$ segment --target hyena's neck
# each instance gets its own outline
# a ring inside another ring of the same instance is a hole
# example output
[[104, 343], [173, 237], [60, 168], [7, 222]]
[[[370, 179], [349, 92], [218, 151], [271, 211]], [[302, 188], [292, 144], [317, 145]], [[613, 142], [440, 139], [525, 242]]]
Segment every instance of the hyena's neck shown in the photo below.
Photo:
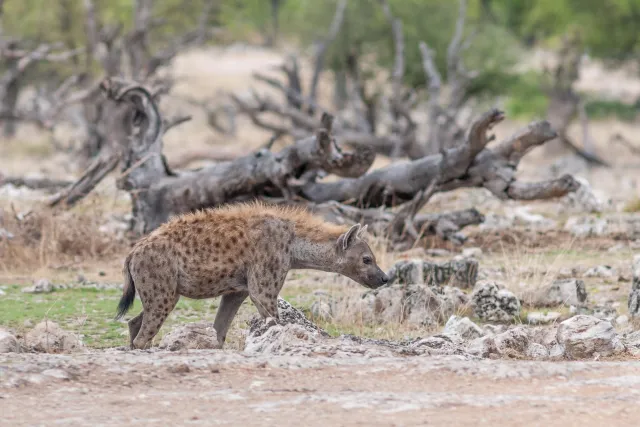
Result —
[[325, 240], [317, 241], [298, 236], [296, 236], [293, 241], [291, 255], [291, 269], [313, 269], [330, 272], [339, 272], [339, 264], [336, 252], [336, 240], [329, 238]]

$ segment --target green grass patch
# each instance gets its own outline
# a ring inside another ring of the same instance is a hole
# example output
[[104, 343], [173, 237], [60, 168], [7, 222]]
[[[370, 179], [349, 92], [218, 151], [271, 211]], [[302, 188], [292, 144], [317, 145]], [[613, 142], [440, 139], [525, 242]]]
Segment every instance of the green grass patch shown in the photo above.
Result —
[[539, 74], [534, 72], [528, 72], [514, 78], [508, 83], [508, 97], [505, 104], [505, 110], [509, 117], [521, 119], [531, 119], [535, 117], [544, 117], [548, 106], [548, 98], [541, 88], [541, 78]]
[[[29, 294], [21, 292], [21, 287], [17, 285], [5, 287], [5, 295], [0, 298], [0, 325], [25, 332], [34, 325], [46, 319], [56, 322], [64, 329], [79, 335], [87, 346], [95, 348], [104, 348], [128, 345], [128, 327], [126, 321], [114, 321], [117, 305], [121, 295], [121, 290], [99, 290], [88, 288], [78, 288], [59, 290], [46, 294]], [[181, 298], [154, 341], [158, 342], [175, 324], [199, 321], [213, 321], [219, 301], [218, 299], [196, 300]], [[140, 312], [142, 308], [139, 299], [136, 299], [134, 305], [124, 319], [130, 318]]]

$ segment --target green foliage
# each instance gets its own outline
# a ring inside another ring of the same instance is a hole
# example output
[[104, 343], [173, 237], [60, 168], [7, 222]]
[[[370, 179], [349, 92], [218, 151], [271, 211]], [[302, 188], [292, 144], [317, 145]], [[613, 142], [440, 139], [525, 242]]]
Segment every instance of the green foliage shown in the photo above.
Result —
[[640, 34], [637, 30], [637, 24], [640, 19], [640, 0], [539, 0], [535, 1], [525, 0], [483, 0], [484, 10], [497, 23], [504, 26], [523, 40], [537, 39], [554, 43], [561, 36], [570, 32], [576, 32], [580, 35], [585, 47], [594, 56], [607, 59], [625, 59], [635, 57], [640, 47]]
[[[594, 56], [607, 59], [635, 58], [640, 50], [640, 34], [635, 27], [640, 18], [640, 0], [468, 0], [465, 35], [474, 34], [470, 48], [464, 52], [464, 62], [468, 69], [478, 71], [479, 75], [470, 85], [468, 96], [484, 98], [508, 95], [507, 109], [511, 115], [526, 117], [543, 115], [547, 102], [540, 89], [539, 77], [534, 74], [516, 75], [511, 70], [521, 55], [521, 42], [541, 41], [556, 47], [560, 37], [573, 32], [578, 33], [585, 49]], [[458, 0], [388, 0], [393, 14], [402, 21], [404, 34], [405, 84], [415, 88], [424, 87], [426, 80], [418, 44], [424, 40], [435, 53], [436, 65], [446, 79], [447, 48], [453, 35], [458, 14]], [[395, 48], [391, 29], [378, 0], [349, 0], [342, 29], [327, 53], [326, 66], [334, 70], [345, 70], [348, 52], [357, 51], [364, 79], [381, 69], [392, 70]], [[42, 0], [5, 1], [1, 27], [7, 35], [30, 41], [32, 47], [41, 42], [62, 42], [72, 48], [82, 47], [85, 42], [85, 17], [84, 0], [51, 0], [44, 8]], [[305, 47], [326, 36], [336, 9], [337, 0], [280, 0], [279, 19], [280, 35]], [[222, 26], [236, 39], [257, 33], [267, 34], [273, 31], [271, 0], [225, 0], [216, 2], [209, 24]], [[164, 22], [154, 31], [150, 49], [164, 46], [177, 35], [195, 29], [203, 7], [208, 0], [155, 0], [153, 14]], [[94, 0], [100, 19], [107, 24], [122, 24], [125, 31], [133, 26], [133, 0]], [[586, 105], [590, 117], [603, 117], [612, 114], [625, 119], [635, 118], [636, 107], [608, 101], [591, 101]], [[70, 64], [41, 64], [31, 74], [39, 78], [52, 70], [61, 75], [72, 73]]]
[[639, 102], [632, 104], [627, 104], [619, 101], [611, 100], [598, 100], [597, 99], [586, 102], [585, 108], [588, 116], [591, 119], [598, 119], [610, 117], [614, 117], [621, 120], [630, 122], [635, 120], [640, 110]]
[[[458, 15], [458, 2], [450, 0], [389, 0], [392, 15], [402, 20], [404, 37], [405, 83], [412, 87], [424, 86], [426, 82], [419, 46], [419, 41], [425, 41], [435, 53], [436, 66], [446, 79], [447, 49], [454, 33], [455, 25]], [[394, 62], [395, 48], [390, 26], [377, 0], [360, 0], [348, 2], [344, 24], [336, 40], [329, 48], [327, 62], [333, 70], [345, 69], [348, 52], [355, 50], [359, 55], [363, 67], [374, 65], [390, 70]], [[517, 58], [517, 43], [504, 29], [483, 21], [476, 2], [471, 1], [467, 11], [466, 36], [474, 32], [471, 48], [467, 49], [463, 55], [468, 69], [480, 72], [480, 81], [488, 82], [506, 76]], [[300, 38], [303, 45], [310, 44], [326, 35], [336, 9], [336, 0], [319, 2], [302, 0], [286, 2], [297, 6], [289, 10], [289, 18], [283, 26], [283, 30]], [[500, 92], [500, 86], [496, 84], [489, 88], [494, 92]], [[478, 86], [475, 91], [482, 92], [484, 87]], [[373, 59], [374, 63], [362, 63], [366, 60]]]
[[505, 108], [508, 115], [513, 118], [530, 119], [535, 117], [539, 118], [544, 117], [548, 104], [548, 99], [541, 89], [541, 75], [534, 72], [529, 72], [505, 81], [506, 87], [506, 92], [510, 95], [506, 102]]

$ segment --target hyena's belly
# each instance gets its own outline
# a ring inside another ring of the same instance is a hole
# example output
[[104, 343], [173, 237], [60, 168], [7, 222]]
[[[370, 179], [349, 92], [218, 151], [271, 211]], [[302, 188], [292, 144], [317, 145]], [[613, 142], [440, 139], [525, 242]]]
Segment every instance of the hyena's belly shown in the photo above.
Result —
[[188, 298], [198, 299], [213, 298], [228, 293], [240, 291], [246, 291], [248, 288], [245, 275], [238, 268], [225, 273], [219, 269], [206, 271], [201, 269], [197, 274], [186, 275], [183, 281], [181, 278], [178, 288], [179, 294]]

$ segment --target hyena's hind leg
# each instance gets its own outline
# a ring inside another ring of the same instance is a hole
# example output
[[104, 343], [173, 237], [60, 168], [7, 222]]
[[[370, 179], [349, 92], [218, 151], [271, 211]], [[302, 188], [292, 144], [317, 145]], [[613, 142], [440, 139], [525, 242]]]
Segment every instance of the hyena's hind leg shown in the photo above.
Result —
[[144, 310], [142, 312], [130, 320], [129, 319], [128, 325], [130, 337], [130, 344], [132, 348], [134, 348], [133, 343], [139, 332], [142, 325], [143, 318], [144, 314]]
[[141, 296], [142, 303], [144, 309], [140, 327], [135, 339], [134, 337], [132, 347], [136, 349], [142, 349], [150, 347], [152, 340], [157, 334], [169, 314], [175, 307], [180, 296], [176, 293], [170, 294], [152, 294], [145, 297]]

